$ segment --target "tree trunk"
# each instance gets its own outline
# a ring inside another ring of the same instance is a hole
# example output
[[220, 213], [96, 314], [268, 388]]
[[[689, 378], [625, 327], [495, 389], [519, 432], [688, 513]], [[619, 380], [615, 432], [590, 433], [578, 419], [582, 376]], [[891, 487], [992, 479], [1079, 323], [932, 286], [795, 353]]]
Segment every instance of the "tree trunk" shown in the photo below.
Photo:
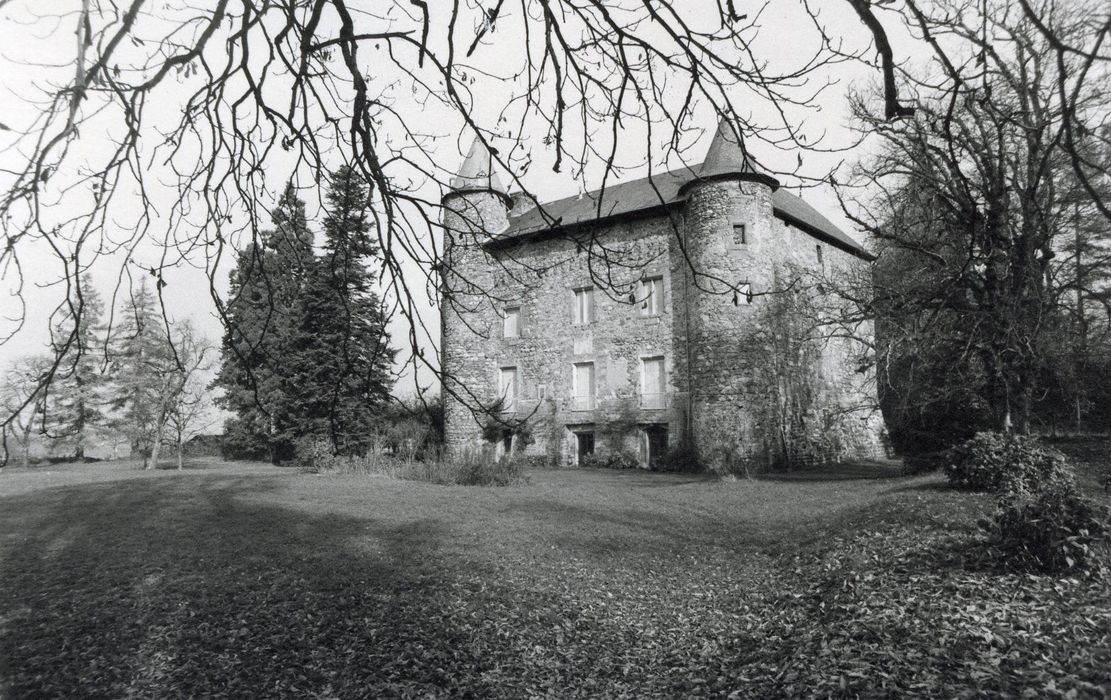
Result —
[[177, 440], [177, 470], [183, 470], [183, 442], [179, 436]]
[[153, 442], [151, 450], [151, 458], [146, 469], [156, 469], [158, 462], [161, 446], [167, 421], [168, 411], [168, 407], [170, 400], [170, 380], [168, 378], [163, 379], [162, 388], [157, 414], [157, 420]]
[[22, 449], [22, 465], [24, 469], [29, 468], [30, 464], [30, 436], [32, 431], [33, 421], [33, 415], [23, 432]]

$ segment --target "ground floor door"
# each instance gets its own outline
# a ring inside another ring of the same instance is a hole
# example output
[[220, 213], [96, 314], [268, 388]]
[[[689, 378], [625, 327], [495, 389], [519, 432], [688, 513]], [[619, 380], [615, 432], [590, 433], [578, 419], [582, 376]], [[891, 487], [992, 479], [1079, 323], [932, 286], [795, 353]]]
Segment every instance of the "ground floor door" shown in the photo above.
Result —
[[500, 438], [496, 444], [496, 454], [498, 458], [507, 457], [512, 454], [513, 442], [513, 432], [510, 430], [502, 430], [500, 436]]
[[644, 467], [652, 469], [656, 468], [659, 462], [667, 452], [668, 446], [668, 430], [667, 425], [650, 425], [642, 427], [643, 441]]
[[582, 431], [574, 433], [575, 439], [575, 463], [577, 466], [582, 464], [585, 457], [594, 453], [595, 434], [591, 431]]

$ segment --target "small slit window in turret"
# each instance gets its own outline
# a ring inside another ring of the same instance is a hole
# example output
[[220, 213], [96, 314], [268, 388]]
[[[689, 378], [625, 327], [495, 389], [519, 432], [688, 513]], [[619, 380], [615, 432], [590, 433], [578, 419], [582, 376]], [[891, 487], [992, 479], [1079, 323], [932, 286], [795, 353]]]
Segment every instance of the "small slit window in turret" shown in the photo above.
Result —
[[747, 238], [746, 225], [742, 223], [734, 223], [732, 227], [733, 228], [732, 239], [733, 244], [738, 246], [747, 244]]
[[743, 283], [737, 287], [733, 295], [733, 304], [736, 306], [752, 304], [752, 296], [751, 285], [747, 283]]

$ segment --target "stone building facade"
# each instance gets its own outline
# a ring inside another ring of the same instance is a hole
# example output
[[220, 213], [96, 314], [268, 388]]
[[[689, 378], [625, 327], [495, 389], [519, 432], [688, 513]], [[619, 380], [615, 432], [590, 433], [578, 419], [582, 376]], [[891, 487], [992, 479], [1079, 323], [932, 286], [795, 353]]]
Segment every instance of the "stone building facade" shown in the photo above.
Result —
[[[703, 164], [535, 207], [509, 196], [492, 170], [490, 155], [476, 141], [446, 197], [441, 359], [445, 377], [445, 440], [450, 451], [478, 448], [548, 457], [553, 463], [570, 464], [618, 456], [647, 468], [674, 459], [697, 459], [716, 471], [757, 470], [775, 465], [823, 462], [878, 453], [882, 429], [871, 372], [858, 351], [864, 345], [835, 330], [836, 302], [827, 282], [861, 274], [871, 257], [862, 247], [799, 198], [780, 189], [775, 179], [753, 170], [727, 125], [721, 124]], [[869, 327], [856, 323], [851, 336], [868, 336]]]

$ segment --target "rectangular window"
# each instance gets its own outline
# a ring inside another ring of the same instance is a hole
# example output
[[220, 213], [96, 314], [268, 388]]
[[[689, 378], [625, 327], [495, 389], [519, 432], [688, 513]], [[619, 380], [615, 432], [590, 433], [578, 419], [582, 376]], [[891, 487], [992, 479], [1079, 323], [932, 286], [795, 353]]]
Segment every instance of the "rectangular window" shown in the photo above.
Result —
[[536, 389], [537, 399], [539, 401], [544, 401], [547, 397], [546, 384], [539, 384]]
[[640, 316], [657, 316], [662, 312], [664, 291], [662, 277], [655, 277], [641, 280], [640, 285]]
[[573, 364], [573, 410], [590, 410], [594, 409], [595, 387], [595, 367], [593, 361]]
[[516, 338], [520, 336], [520, 307], [506, 307], [503, 316], [503, 337], [508, 338]]
[[573, 321], [575, 325], [588, 325], [594, 321], [594, 288], [583, 288], [574, 290], [574, 300]]
[[666, 388], [667, 384], [665, 363], [664, 356], [642, 358], [641, 389], [641, 407], [649, 409], [661, 409], [666, 408]]
[[735, 223], [733, 226], [733, 245], [743, 245], [747, 244], [747, 240], [746, 225]]
[[737, 291], [735, 290], [733, 299], [734, 305], [747, 305], [752, 303], [752, 298], [751, 284], [745, 283], [738, 286]]
[[819, 265], [824, 267], [822, 246], [819, 243], [816, 247], [816, 253], [817, 261]]
[[516, 399], [518, 391], [518, 371], [517, 367], [504, 367], [499, 370], [498, 394], [502, 402], [503, 411], [512, 411], [516, 410]]

